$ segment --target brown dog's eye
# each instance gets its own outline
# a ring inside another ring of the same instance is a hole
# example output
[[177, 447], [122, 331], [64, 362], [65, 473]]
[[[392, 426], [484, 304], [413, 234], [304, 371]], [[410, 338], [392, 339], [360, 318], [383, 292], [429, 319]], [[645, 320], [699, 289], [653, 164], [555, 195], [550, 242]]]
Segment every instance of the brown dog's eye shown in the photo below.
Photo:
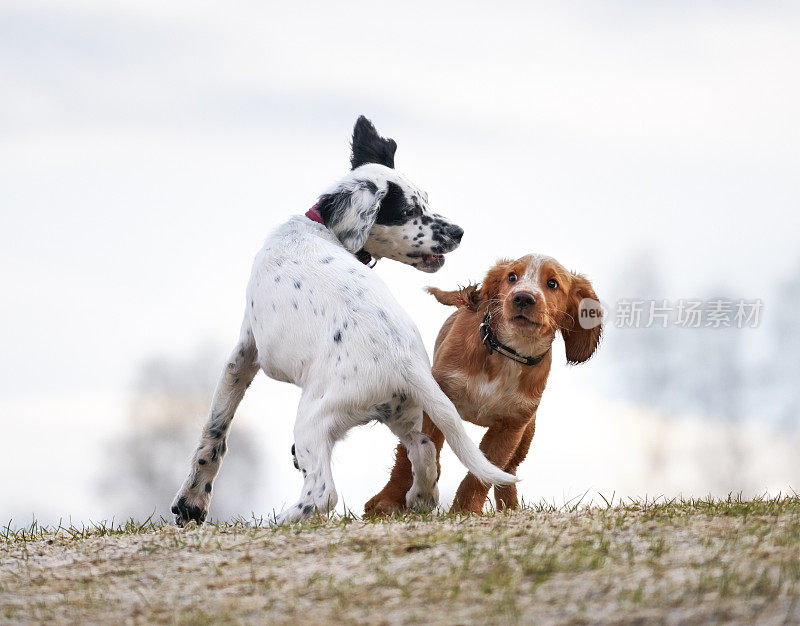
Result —
[[553, 290], [557, 289], [558, 288], [558, 284], [556, 280], [551, 278], [547, 282], [547, 287]]
[[511, 272], [508, 277], [508, 281], [512, 283], [516, 281], [517, 279], [517, 274], [513, 272]]

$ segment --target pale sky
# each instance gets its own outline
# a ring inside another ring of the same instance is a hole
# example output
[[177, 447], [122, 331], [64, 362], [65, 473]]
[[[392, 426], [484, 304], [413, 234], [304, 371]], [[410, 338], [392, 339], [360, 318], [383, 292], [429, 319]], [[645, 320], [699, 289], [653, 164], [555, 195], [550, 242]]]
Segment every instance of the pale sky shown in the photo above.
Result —
[[[432, 208], [459, 223], [466, 231], [462, 245], [433, 277], [385, 260], [375, 268], [418, 322], [429, 349], [448, 311], [420, 290], [426, 284], [448, 287], [480, 279], [495, 258], [543, 251], [591, 277], [601, 298], [618, 289], [621, 270], [636, 254], [651, 253], [665, 273], [665, 297], [692, 296], [722, 285], [734, 296], [769, 298], [782, 276], [797, 272], [800, 186], [800, 7], [796, 3], [688, 2], [348, 3], [347, 8], [325, 3], [0, 0], [0, 400], [25, 404], [68, 395], [125, 392], [141, 362], [154, 354], [185, 355], [209, 340], [224, 347], [236, 340], [251, 261], [270, 228], [313, 205], [318, 194], [348, 170], [348, 142], [354, 120], [363, 112], [399, 144], [396, 165], [429, 194]], [[600, 358], [573, 380], [602, 378]], [[15, 415], [5, 410], [0, 423], [12, 424]]]

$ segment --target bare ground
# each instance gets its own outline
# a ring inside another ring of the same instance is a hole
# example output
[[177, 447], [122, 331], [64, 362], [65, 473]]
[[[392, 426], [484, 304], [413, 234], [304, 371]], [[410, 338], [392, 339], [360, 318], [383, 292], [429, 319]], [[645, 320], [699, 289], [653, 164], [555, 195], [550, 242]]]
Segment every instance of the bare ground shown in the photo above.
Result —
[[185, 529], [159, 524], [60, 529], [0, 530], [0, 623], [320, 623], [328, 621], [374, 624], [425, 623], [459, 624], [476, 623], [695, 623], [715, 621], [768, 624], [799, 623], [798, 595], [800, 576], [800, 497], [750, 502], [699, 501], [561, 510], [538, 506], [514, 512], [464, 517], [445, 515], [412, 516], [388, 521], [368, 521], [350, 517], [322, 518], [294, 526], [235, 523]]

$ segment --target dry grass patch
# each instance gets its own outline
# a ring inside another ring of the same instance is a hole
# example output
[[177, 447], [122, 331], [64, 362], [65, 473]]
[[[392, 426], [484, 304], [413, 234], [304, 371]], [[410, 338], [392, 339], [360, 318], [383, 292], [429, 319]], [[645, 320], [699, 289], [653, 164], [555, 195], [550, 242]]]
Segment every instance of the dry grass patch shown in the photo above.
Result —
[[800, 570], [800, 497], [744, 501], [740, 499], [629, 503], [615, 506], [525, 507], [519, 511], [478, 516], [408, 515], [389, 520], [364, 520], [351, 516], [315, 519], [297, 526], [272, 527], [260, 521], [227, 523], [181, 529], [162, 523], [97, 524], [90, 527], [0, 529], [0, 622], [161, 623], [312, 623], [332, 620], [376, 624], [415, 623], [575, 623], [632, 621], [699, 622], [722, 620], [765, 623], [796, 621]]

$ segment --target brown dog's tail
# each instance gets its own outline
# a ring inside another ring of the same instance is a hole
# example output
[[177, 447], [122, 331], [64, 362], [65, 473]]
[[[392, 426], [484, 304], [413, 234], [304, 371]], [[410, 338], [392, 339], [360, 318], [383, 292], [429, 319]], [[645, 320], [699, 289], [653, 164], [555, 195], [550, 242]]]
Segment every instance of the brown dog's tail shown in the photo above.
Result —
[[425, 377], [421, 376], [413, 384], [414, 393], [422, 404], [423, 409], [443, 434], [446, 440], [458, 458], [472, 474], [482, 482], [497, 485], [506, 485], [518, 482], [516, 477], [503, 471], [488, 461], [484, 455], [467, 434], [456, 408], [446, 395], [440, 388], [431, 375]]

